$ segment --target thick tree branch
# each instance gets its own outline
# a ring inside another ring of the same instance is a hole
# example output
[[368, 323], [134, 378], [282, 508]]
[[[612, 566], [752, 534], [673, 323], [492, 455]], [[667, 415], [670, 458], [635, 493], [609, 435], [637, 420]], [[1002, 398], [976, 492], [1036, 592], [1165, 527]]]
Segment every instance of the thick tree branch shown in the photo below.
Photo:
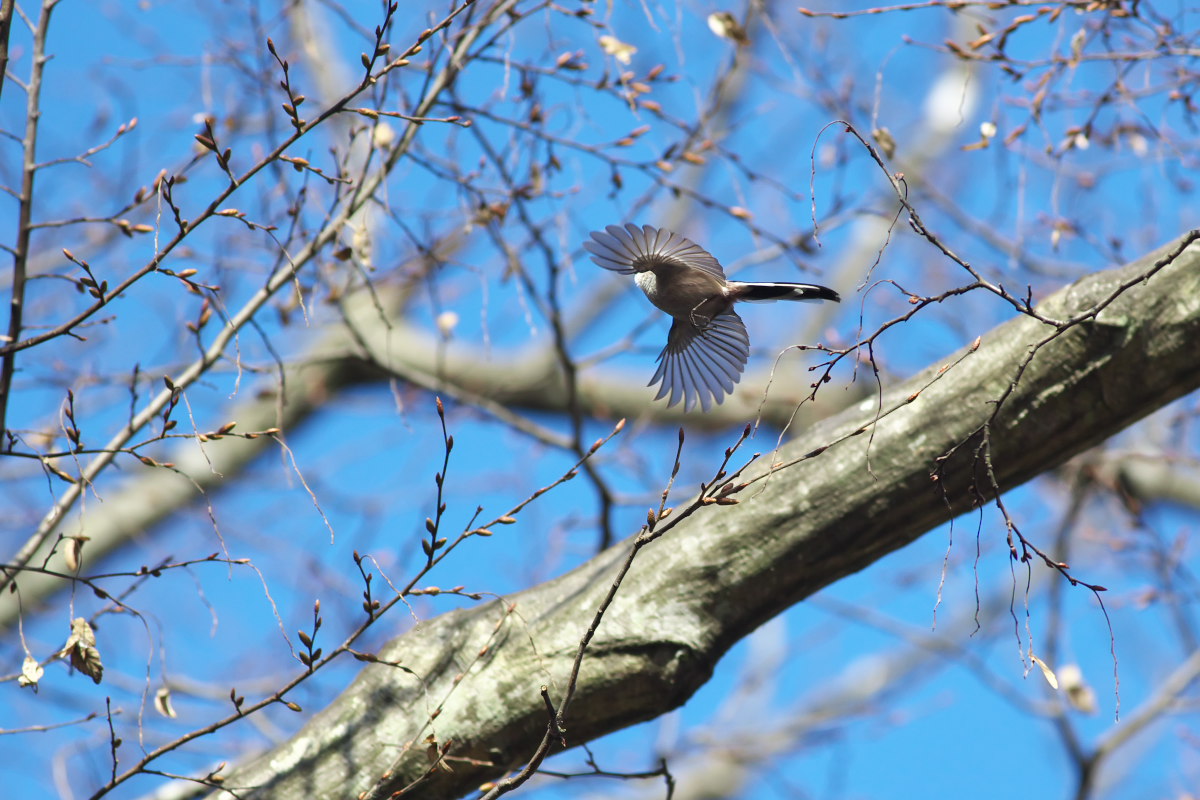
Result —
[[[778, 453], [762, 460], [760, 475], [773, 463], [796, 461], [744, 489], [740, 506], [707, 506], [649, 547], [635, 563], [589, 648], [564, 732], [573, 745], [666, 712], [690, 697], [733, 643], [782, 610], [911, 541], [986, 496], [989, 484], [972, 443], [986, 427], [994, 476], [1002, 489], [1010, 489], [1104, 439], [1200, 385], [1200, 249], [1192, 234], [1125, 267], [1091, 275], [1053, 295], [1038, 308], [1046, 318], [1071, 319], [1103, 306], [1096, 318], [1060, 331], [1023, 315], [986, 334], [979, 346], [951, 358], [885, 393], [880, 405], [868, 400], [812, 428]], [[290, 741], [235, 771], [224, 784], [241, 797], [384, 797], [421, 779], [420, 797], [455, 797], [522, 764], [546, 731], [546, 710], [538, 689], [545, 683], [558, 701], [582, 633], [631, 543], [625, 541], [554, 581], [481, 607], [444, 614], [393, 640], [378, 657], [404, 666], [369, 665], [348, 690]], [[434, 737], [453, 769], [430, 770], [429, 737]], [[1149, 274], [1110, 303], [1105, 302], [1133, 279]], [[940, 460], [940, 481], [930, 480]], [[1156, 270], [1172, 251], [1175, 260]], [[1018, 372], [1035, 345], [1036, 355]]]

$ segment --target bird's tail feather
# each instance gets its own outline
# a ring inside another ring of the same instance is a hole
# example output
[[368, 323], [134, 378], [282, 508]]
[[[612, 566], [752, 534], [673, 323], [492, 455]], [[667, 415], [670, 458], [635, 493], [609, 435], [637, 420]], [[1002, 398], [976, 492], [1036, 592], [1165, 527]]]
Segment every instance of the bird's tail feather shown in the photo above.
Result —
[[798, 301], [828, 301], [840, 302], [840, 295], [832, 289], [820, 285], [790, 282], [731, 282], [731, 287], [737, 300], [751, 302], [770, 302], [779, 300]]

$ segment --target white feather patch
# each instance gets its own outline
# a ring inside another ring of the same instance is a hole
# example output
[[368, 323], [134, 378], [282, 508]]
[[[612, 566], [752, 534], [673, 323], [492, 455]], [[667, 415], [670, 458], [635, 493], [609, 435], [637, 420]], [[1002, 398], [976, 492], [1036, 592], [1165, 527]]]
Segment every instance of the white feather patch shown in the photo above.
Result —
[[636, 272], [635, 281], [639, 288], [641, 288], [646, 295], [653, 300], [657, 294], [657, 283], [655, 274], [651, 271]]

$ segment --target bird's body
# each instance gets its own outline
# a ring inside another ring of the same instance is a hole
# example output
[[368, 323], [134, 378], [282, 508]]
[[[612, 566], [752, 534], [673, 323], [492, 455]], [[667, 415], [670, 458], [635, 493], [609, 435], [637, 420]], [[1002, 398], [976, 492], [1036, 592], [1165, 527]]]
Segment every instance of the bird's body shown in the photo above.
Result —
[[749, 341], [744, 324], [733, 308], [736, 302], [841, 300], [836, 291], [820, 285], [788, 282], [758, 283], [728, 281], [719, 262], [701, 247], [682, 236], [648, 226], [627, 225], [623, 227], [611, 225], [603, 232], [593, 232], [584, 246], [599, 266], [624, 274], [631, 274], [651, 303], [674, 318], [666, 346], [659, 356], [659, 367], [649, 384], [663, 382], [655, 399], [669, 395], [668, 406], [683, 400], [687, 411], [699, 403], [705, 411], [732, 392], [743, 371], [749, 355]]
[[[733, 304], [724, 282], [701, 270], [674, 269], [670, 267], [660, 267], [655, 269], [639, 272], [635, 276], [635, 282], [653, 304], [674, 318], [697, 322], [702, 327], [700, 320], [710, 319]], [[692, 298], [704, 297], [701, 303], [693, 303]]]

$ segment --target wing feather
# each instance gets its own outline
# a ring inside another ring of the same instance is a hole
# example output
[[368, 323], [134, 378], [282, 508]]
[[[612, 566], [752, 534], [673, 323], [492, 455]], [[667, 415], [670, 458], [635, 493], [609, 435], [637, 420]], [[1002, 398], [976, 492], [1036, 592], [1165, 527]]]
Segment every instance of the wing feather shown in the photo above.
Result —
[[680, 319], [673, 322], [666, 345], [658, 357], [658, 367], [649, 385], [661, 383], [655, 400], [668, 396], [668, 407], [682, 400], [686, 411], [699, 405], [705, 411], [733, 391], [743, 372], [749, 356], [749, 340], [743, 322], [733, 310], [727, 310], [713, 319], [707, 327], [700, 329]]
[[592, 231], [590, 240], [584, 242], [584, 247], [591, 255], [592, 260], [601, 267], [623, 274], [642, 272], [669, 265], [698, 269], [724, 280], [724, 273], [718, 261], [704, 249], [687, 238], [663, 229], [658, 229], [648, 225], [642, 227], [629, 223], [624, 226], [610, 225], [603, 231]]

